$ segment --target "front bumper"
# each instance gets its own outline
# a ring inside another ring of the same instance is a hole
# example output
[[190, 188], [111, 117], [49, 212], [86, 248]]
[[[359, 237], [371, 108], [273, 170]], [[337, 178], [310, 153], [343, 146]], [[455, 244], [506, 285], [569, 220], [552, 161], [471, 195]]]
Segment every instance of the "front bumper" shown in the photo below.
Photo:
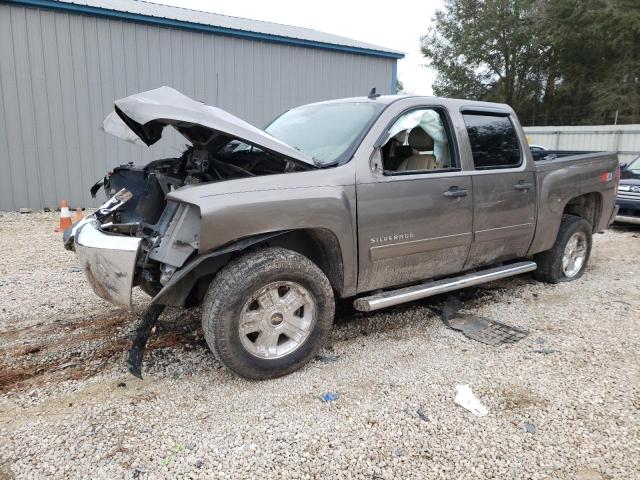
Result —
[[138, 238], [106, 233], [100, 230], [98, 221], [93, 217], [88, 217], [75, 226], [72, 233], [75, 250], [81, 267], [95, 293], [102, 298], [116, 305], [127, 307], [131, 307], [131, 295], [138, 252], [142, 240]]
[[634, 216], [618, 215], [615, 217], [615, 221], [621, 223], [626, 223], [640, 225], [640, 216]]
[[640, 199], [635, 199], [619, 198], [616, 199], [616, 206], [618, 210], [615, 217], [615, 222], [625, 223], [640, 224]]

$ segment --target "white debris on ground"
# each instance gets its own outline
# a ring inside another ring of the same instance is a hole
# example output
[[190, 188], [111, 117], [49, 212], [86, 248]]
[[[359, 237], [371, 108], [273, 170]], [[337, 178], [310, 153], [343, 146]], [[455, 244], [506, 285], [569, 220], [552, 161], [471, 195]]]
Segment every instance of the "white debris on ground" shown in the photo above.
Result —
[[457, 385], [455, 389], [456, 394], [454, 400], [456, 404], [461, 406], [475, 415], [481, 417], [488, 415], [489, 411], [473, 393], [469, 385]]
[[[132, 327], [146, 300], [144, 293], [136, 293], [136, 308], [130, 313], [103, 302], [92, 293], [72, 254], [62, 247], [55, 213], [0, 213], [0, 478], [443, 478], [497, 478], [612, 479], [637, 477], [639, 466], [640, 300], [640, 229], [623, 228], [596, 235], [592, 261], [582, 280], [553, 287], [522, 276], [466, 291], [465, 310], [529, 330], [529, 335], [518, 343], [490, 348], [444, 326], [433, 310], [440, 298], [367, 315], [342, 312], [327, 349], [303, 370], [274, 381], [250, 382], [235, 377], [219, 366], [203, 342], [198, 310], [170, 310], [163, 315], [147, 350], [142, 382], [126, 373], [122, 353], [128, 346]], [[452, 392], [457, 384], [469, 384], [491, 413], [479, 419], [452, 402]]]

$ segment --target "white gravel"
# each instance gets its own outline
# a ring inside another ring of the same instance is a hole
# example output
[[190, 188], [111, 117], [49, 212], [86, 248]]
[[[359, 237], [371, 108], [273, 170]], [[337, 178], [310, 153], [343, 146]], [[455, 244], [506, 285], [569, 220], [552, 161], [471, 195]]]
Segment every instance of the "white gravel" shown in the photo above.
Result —
[[[233, 377], [218, 365], [202, 340], [198, 311], [171, 310], [164, 314], [147, 352], [142, 382], [127, 374], [122, 361], [132, 324], [147, 298], [138, 292], [134, 312], [123, 311], [97, 299], [76, 267], [74, 255], [62, 249], [55, 213], [0, 214], [0, 478], [234, 478], [491, 478], [638, 479], [639, 465], [640, 229], [616, 229], [595, 237], [594, 253], [587, 273], [576, 282], [551, 287], [525, 276], [466, 291], [468, 311], [529, 329], [531, 334], [517, 344], [489, 347], [446, 328], [432, 310], [442, 298], [368, 315], [342, 313], [324, 356], [289, 377], [263, 382], [250, 382]], [[480, 419], [453, 403], [456, 385], [467, 382], [491, 413]], [[325, 403], [319, 398], [328, 391], [340, 394], [337, 400]]]

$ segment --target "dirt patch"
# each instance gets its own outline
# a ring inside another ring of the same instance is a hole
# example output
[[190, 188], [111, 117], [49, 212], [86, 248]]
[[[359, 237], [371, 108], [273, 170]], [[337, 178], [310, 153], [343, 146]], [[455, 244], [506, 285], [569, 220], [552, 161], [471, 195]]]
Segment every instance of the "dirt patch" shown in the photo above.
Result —
[[2, 349], [4, 360], [0, 377], [0, 391], [4, 392], [23, 387], [37, 387], [50, 380], [73, 380], [92, 376], [105, 366], [104, 360], [112, 357], [115, 352], [125, 344], [126, 329], [125, 325], [132, 320], [131, 314], [109, 314], [47, 325], [42, 328], [33, 328], [10, 330], [0, 335], [0, 339], [7, 347]]
[[192, 332], [164, 332], [157, 336], [151, 338], [147, 348], [150, 350], [167, 348], [184, 349], [194, 349], [198, 344], [196, 335]]
[[[0, 334], [0, 341], [11, 344], [21, 344], [0, 350], [4, 353], [4, 362], [0, 364], [0, 393], [40, 387], [51, 382], [84, 380], [95, 376], [112, 364], [124, 361], [124, 355], [131, 345], [133, 330], [139, 320], [139, 312], [117, 311], [81, 319], [51, 324], [37, 328], [17, 329]], [[197, 317], [181, 314], [161, 317], [157, 330], [151, 336], [147, 350], [165, 349], [188, 350], [206, 347]]]
[[549, 400], [535, 393], [528, 389], [518, 386], [511, 386], [499, 390], [498, 395], [499, 393], [501, 407], [505, 410], [522, 410], [530, 408], [545, 408], [550, 404]]
[[14, 385], [32, 377], [35, 373], [35, 369], [13, 368], [6, 364], [0, 364], [0, 393], [10, 389]]
[[41, 347], [37, 346], [25, 346], [27, 347], [17, 348], [13, 354], [13, 356], [20, 356], [31, 355], [37, 353], [41, 351]]

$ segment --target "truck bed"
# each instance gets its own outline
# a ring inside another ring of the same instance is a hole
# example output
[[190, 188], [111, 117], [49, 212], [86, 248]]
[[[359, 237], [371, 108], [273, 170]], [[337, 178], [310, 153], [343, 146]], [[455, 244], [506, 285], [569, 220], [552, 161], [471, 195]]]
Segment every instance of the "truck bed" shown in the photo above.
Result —
[[611, 222], [614, 209], [616, 184], [616, 171], [619, 165], [616, 152], [596, 152], [592, 153], [571, 154], [564, 156], [547, 157], [535, 163], [537, 182], [538, 208], [538, 217], [535, 234], [530, 252], [537, 253], [551, 248], [558, 232], [565, 205], [571, 203], [573, 211], [577, 213], [594, 204], [597, 208], [592, 210], [597, 212], [591, 222], [594, 232], [603, 231]]

